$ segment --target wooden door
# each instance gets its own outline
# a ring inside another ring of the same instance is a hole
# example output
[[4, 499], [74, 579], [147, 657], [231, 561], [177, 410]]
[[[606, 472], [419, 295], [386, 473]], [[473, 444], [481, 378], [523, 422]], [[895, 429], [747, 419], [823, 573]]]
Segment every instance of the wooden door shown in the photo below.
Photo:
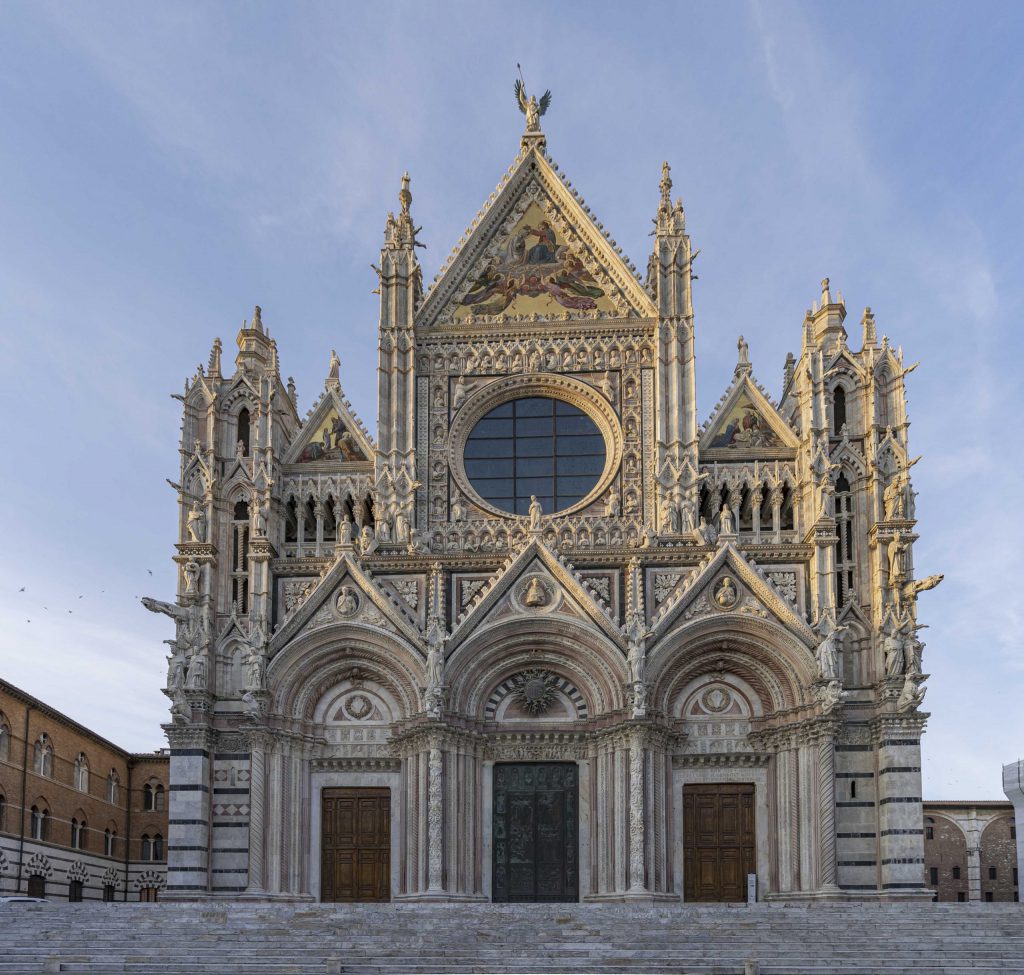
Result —
[[496, 902], [574, 902], [578, 900], [578, 766], [574, 763], [542, 763], [502, 764], [494, 766], [493, 845], [493, 882], [492, 899]]
[[755, 871], [754, 788], [752, 784], [719, 783], [683, 786], [684, 874], [684, 900], [689, 901], [741, 902], [746, 900], [746, 875]]
[[322, 790], [321, 900], [327, 902], [378, 902], [390, 900], [390, 851], [391, 841], [390, 788], [341, 788]]

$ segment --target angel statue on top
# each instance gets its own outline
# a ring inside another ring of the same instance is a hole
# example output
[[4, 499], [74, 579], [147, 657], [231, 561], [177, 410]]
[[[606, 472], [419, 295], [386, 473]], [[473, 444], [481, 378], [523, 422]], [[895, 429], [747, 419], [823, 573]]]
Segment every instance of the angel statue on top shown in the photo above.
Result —
[[515, 93], [520, 110], [526, 117], [526, 127], [528, 132], [540, 132], [539, 120], [546, 112], [550, 105], [552, 96], [550, 90], [546, 90], [539, 101], [535, 96], [527, 97], [523, 80], [520, 78], [515, 80]]

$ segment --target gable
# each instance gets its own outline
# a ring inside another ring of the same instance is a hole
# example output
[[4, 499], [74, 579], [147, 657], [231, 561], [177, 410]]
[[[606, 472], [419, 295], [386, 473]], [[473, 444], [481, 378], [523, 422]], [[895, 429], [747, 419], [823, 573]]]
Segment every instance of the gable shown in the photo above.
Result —
[[651, 298], [579, 199], [558, 175], [546, 157], [535, 149], [524, 152], [448, 261], [424, 300], [417, 319], [421, 326], [596, 318], [649, 317], [658, 314]]
[[310, 413], [300, 433], [287, 452], [283, 462], [291, 464], [329, 463], [332, 467], [338, 464], [357, 463], [365, 464], [371, 462], [373, 456], [372, 447], [361, 425], [334, 390], [327, 390]]
[[751, 455], [763, 456], [790, 455], [798, 446], [797, 438], [770, 401], [747, 375], [742, 375], [734, 384], [708, 422], [700, 440], [700, 452], [721, 452], [722, 458], [741, 459]]

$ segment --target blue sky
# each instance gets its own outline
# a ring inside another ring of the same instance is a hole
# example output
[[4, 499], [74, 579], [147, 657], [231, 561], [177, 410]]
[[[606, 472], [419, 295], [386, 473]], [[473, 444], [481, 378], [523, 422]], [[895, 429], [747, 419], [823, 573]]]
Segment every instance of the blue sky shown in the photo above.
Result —
[[228, 349], [255, 302], [280, 344], [284, 374], [296, 377], [303, 413], [320, 391], [332, 347], [341, 354], [343, 385], [364, 420], [374, 426], [376, 311], [372, 270], [403, 170], [408, 169], [430, 279], [516, 154], [522, 123], [511, 92], [518, 60], [531, 89], [555, 92], [545, 124], [551, 154], [636, 265], [645, 266], [661, 161], [668, 158], [699, 257], [695, 294], [700, 414], [705, 417], [731, 377], [737, 334], [746, 335], [759, 381], [778, 393], [786, 351], [798, 351], [802, 316], [827, 274], [849, 302], [851, 340], [864, 305], [919, 369], [908, 379], [921, 539], [914, 555], [920, 574], [946, 572], [943, 586], [922, 596], [930, 723], [924, 746], [926, 798], [998, 798], [1000, 765], [1024, 755], [1021, 449], [1008, 426], [1019, 384], [1024, 150], [1024, 6], [1018, 3], [413, 4], [8, 3], [0, 36], [0, 411], [5, 459], [0, 509], [8, 555], [0, 565], [0, 674], [133, 750], [162, 745], [165, 621], [140, 609], [138, 595], [171, 596], [176, 505], [164, 478], [177, 476], [178, 404], [171, 399], [219, 335]]

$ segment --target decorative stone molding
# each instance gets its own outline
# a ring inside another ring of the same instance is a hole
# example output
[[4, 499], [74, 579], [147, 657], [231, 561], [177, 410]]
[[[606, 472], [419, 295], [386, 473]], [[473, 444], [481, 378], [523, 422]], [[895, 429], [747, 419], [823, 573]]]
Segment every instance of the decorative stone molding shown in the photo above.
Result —
[[53, 875], [53, 867], [48, 857], [40, 853], [36, 852], [31, 855], [25, 863], [22, 872], [25, 877], [40, 876], [51, 879]]

